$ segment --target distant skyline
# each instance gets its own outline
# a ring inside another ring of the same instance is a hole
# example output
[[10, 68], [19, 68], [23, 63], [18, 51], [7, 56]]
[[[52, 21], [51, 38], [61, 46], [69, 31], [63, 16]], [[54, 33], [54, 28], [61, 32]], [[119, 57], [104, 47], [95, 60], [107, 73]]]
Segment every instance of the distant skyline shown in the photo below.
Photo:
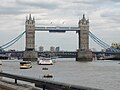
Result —
[[[31, 13], [35, 18], [36, 22], [36, 26], [78, 26], [78, 22], [80, 18], [81, 19], [83, 14], [85, 14], [86, 18], [90, 20], [90, 31], [94, 34], [99, 38], [110, 45], [111, 45], [112, 42], [120, 42], [120, 1], [118, 0], [48, 0], [0, 0], [0, 46], [6, 43], [16, 37], [24, 31], [25, 31], [25, 22], [26, 16], [27, 16]], [[78, 34], [75, 33], [77, 32], [56, 33], [42, 32], [36, 32], [36, 38], [35, 45], [38, 50], [39, 45], [40, 46], [44, 46], [45, 51], [50, 49], [48, 48], [52, 46], [56, 47], [59, 46], [61, 50], [74, 51], [78, 48]], [[10, 49], [23, 50], [25, 49], [25, 34], [19, 41], [12, 46], [6, 50]], [[90, 48], [94, 48], [97, 50], [103, 49], [90, 39]]]

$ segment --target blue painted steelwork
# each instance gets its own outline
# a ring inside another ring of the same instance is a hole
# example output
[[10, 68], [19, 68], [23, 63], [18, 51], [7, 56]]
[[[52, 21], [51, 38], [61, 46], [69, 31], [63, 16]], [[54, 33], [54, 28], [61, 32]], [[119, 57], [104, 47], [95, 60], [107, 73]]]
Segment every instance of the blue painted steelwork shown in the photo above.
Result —
[[48, 31], [52, 33], [53, 32], [63, 33], [67, 32], [64, 30], [50, 30]]
[[120, 54], [120, 52], [100, 52], [102, 51], [98, 52], [96, 51], [95, 53], [94, 51], [91, 53], [98, 54], [112, 54], [112, 55], [116, 54]]

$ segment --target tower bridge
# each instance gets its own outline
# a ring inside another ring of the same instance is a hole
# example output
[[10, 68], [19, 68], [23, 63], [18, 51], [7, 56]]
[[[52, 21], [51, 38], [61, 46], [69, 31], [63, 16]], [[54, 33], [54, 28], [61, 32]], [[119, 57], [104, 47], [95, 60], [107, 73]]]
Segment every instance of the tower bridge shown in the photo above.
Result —
[[35, 50], [35, 31], [43, 31], [56, 32], [60, 32], [73, 31], [77, 31], [79, 38], [79, 48], [78, 48], [76, 60], [79, 61], [91, 61], [92, 59], [92, 53], [89, 49], [89, 20], [85, 18], [85, 16], [83, 13], [83, 17], [80, 21], [79, 19], [78, 26], [79, 27], [41, 27], [35, 26], [35, 21], [34, 16], [32, 19], [31, 15], [30, 13], [29, 18], [26, 18], [25, 26], [26, 36], [26, 44], [25, 51], [23, 56], [23, 60], [37, 60], [38, 57], [36, 56], [38, 56], [36, 51]]
[[[105, 53], [106, 54], [120, 54], [120, 50], [112, 48], [112, 47], [98, 38], [92, 33], [89, 30], [89, 19], [86, 19], [84, 13], [82, 18], [78, 23], [78, 27], [44, 27], [36, 26], [35, 23], [35, 19], [34, 17], [32, 18], [30, 13], [29, 17], [30, 18], [26, 17], [25, 26], [25, 31], [21, 34], [15, 38], [5, 44], [0, 46], [0, 50], [1, 50], [5, 49], [9, 47], [19, 40], [25, 33], [26, 35], [26, 42], [24, 54], [22, 50], [21, 52], [23, 53], [23, 60], [27, 60], [36, 61], [38, 57], [38, 54], [43, 53], [48, 53], [48, 52], [39, 52], [35, 51], [35, 31], [43, 31], [56, 32], [60, 32], [65, 33], [67, 31], [73, 31], [77, 32], [78, 36], [78, 43], [79, 41], [78, 46], [79, 46], [77, 51], [73, 52], [56, 52], [57, 56], [59, 54], [63, 55], [64, 54], [68, 55], [69, 54], [74, 55], [72, 54], [76, 55], [76, 61], [91, 61], [92, 59], [92, 53], [101, 54]], [[111, 52], [92, 52], [89, 48], [89, 36], [100, 46], [105, 49], [109, 50]], [[49, 52], [49, 54], [50, 53], [52, 52]], [[18, 53], [17, 51], [16, 53]]]

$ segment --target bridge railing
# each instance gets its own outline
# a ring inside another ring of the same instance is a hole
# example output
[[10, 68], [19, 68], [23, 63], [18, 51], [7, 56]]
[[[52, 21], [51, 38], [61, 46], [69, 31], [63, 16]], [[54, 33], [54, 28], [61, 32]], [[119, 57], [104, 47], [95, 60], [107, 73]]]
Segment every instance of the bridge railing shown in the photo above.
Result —
[[28, 82], [35, 83], [35, 86], [42, 88], [44, 89], [42, 90], [47, 90], [45, 89], [50, 90], [100, 90], [102, 89], [98, 89], [87, 87], [85, 87], [77, 85], [73, 85], [64, 83], [56, 82], [54, 81], [41, 79], [29, 77], [17, 75], [5, 73], [4, 72], [0, 72], [0, 76], [9, 78], [14, 79], [16, 84], [17, 84], [17, 80], [20, 80]]

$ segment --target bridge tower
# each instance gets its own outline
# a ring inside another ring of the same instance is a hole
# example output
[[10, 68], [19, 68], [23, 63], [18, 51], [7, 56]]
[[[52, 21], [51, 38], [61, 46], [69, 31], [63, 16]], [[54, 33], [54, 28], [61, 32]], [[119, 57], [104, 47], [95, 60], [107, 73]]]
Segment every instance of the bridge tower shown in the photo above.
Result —
[[37, 52], [35, 50], [35, 21], [34, 16], [32, 19], [31, 15], [30, 13], [29, 17], [30, 18], [26, 17], [25, 27], [26, 33], [26, 45], [25, 50], [23, 56], [23, 60], [26, 61], [36, 61], [38, 57]]
[[89, 20], [85, 18], [85, 16], [83, 13], [83, 18], [80, 20], [79, 21], [78, 25], [80, 29], [78, 32], [79, 40], [79, 49], [77, 50], [77, 54], [76, 61], [91, 61], [92, 59], [92, 53], [89, 49]]

